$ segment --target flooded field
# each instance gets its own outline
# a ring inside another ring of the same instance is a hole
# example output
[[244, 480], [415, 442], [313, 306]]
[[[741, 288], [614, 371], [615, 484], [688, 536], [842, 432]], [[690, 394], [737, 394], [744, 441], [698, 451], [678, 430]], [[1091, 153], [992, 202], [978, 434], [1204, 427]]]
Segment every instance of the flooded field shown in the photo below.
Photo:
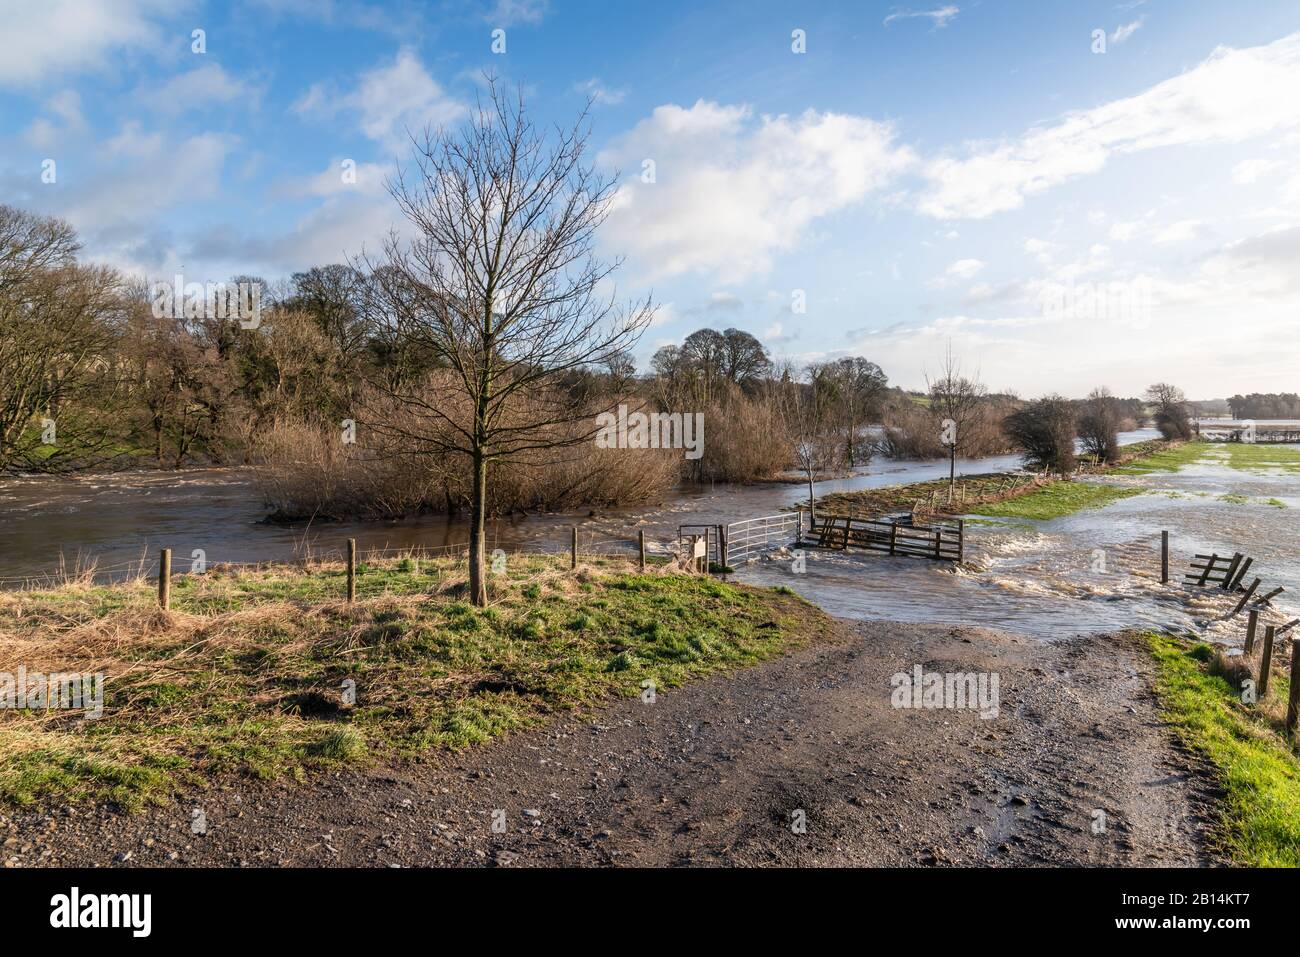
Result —
[[[1240, 638], [1241, 620], [1219, 621], [1230, 602], [1224, 593], [1209, 589], [1192, 594], [1176, 585], [1193, 553], [1242, 551], [1253, 556], [1265, 589], [1287, 588], [1274, 605], [1289, 618], [1300, 605], [1300, 472], [1280, 470], [1245, 471], [1228, 467], [1223, 451], [1213, 447], [1201, 460], [1176, 472], [1107, 477], [1104, 481], [1138, 487], [1148, 493], [1051, 521], [977, 519], [967, 525], [967, 566], [959, 569], [922, 560], [808, 551], [805, 572], [796, 575], [789, 557], [775, 557], [745, 565], [736, 573], [740, 581], [792, 587], [834, 614], [855, 618], [990, 624], [1047, 638], [1142, 625], [1197, 629], [1226, 642]], [[463, 545], [468, 536], [464, 521], [431, 516], [392, 522], [285, 527], [260, 523], [265, 512], [250, 472], [242, 469], [200, 469], [75, 478], [19, 478], [0, 481], [0, 580], [6, 587], [93, 559], [104, 576], [120, 576], [152, 568], [160, 547], [172, 547], [176, 572], [187, 572], [195, 549], [208, 563], [278, 561], [339, 552], [346, 538], [356, 537], [362, 550]], [[680, 524], [725, 523], [772, 513], [806, 499], [806, 487], [796, 484], [691, 489], [653, 506], [495, 520], [490, 527], [490, 547], [511, 551], [567, 548], [570, 525], [579, 524], [583, 551], [631, 551], [639, 529], [661, 550], [676, 538]], [[927, 480], [947, 475], [947, 462], [894, 462], [881, 459], [845, 478], [818, 483], [817, 494]], [[959, 461], [962, 474], [1015, 470], [1018, 456]], [[1171, 587], [1158, 585], [1160, 530], [1171, 532]], [[1146, 431], [1124, 434], [1126, 444], [1154, 436]]]

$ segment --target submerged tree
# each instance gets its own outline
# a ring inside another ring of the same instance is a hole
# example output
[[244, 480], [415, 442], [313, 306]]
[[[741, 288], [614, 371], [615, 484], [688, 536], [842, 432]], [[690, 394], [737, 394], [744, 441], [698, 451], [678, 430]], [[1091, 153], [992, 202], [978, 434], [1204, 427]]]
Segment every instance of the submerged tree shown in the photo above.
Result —
[[399, 170], [388, 189], [418, 235], [407, 245], [392, 236], [385, 245], [386, 265], [376, 271], [389, 310], [395, 346], [431, 355], [440, 371], [412, 382], [381, 383], [406, 414], [368, 424], [414, 451], [460, 455], [470, 468], [470, 598], [479, 606], [487, 603], [484, 524], [489, 467], [518, 457], [594, 439], [596, 414], [609, 408], [616, 389], [601, 393], [561, 387], [573, 372], [614, 364], [635, 343], [654, 315], [649, 299], [620, 310], [608, 282], [618, 263], [601, 262], [594, 254], [595, 233], [609, 214], [616, 185], [583, 163], [587, 141], [586, 110], [571, 129], [548, 136], [538, 131], [527, 115], [522, 96], [507, 97], [492, 82], [488, 99], [457, 132], [426, 132], [415, 145], [413, 170]]

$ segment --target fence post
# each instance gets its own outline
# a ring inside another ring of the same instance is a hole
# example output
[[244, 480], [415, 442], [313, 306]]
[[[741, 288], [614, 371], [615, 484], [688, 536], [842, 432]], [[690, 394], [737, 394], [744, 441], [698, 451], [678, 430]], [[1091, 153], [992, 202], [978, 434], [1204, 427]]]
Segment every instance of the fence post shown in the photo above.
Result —
[[572, 528], [571, 549], [571, 569], [576, 569], [578, 562], [578, 528], [575, 524]]
[[1161, 532], [1161, 584], [1167, 584], [1169, 576], [1169, 532], [1166, 530]]
[[725, 525], [719, 525], [719, 559], [720, 565], [724, 568], [729, 567], [729, 562], [727, 532]]
[[639, 553], [639, 569], [642, 574], [646, 569], [646, 554], [645, 535], [644, 528], [638, 531]]
[[1275, 626], [1270, 625], [1265, 628], [1259, 675], [1257, 700], [1262, 702], [1267, 693], [1271, 668], [1271, 660], [1274, 642]]
[[172, 552], [170, 548], [162, 548], [160, 554], [158, 588], [158, 600], [160, 608], [164, 610], [169, 610], [170, 604], [170, 592], [171, 560]]
[[1257, 628], [1259, 611], [1255, 609], [1251, 609], [1248, 614], [1247, 630], [1243, 654], [1247, 656], [1253, 653]]
[[1288, 735], [1294, 735], [1298, 721], [1300, 721], [1300, 638], [1291, 638], [1291, 655], [1289, 701], [1285, 726]]
[[354, 602], [356, 597], [356, 539], [347, 539], [347, 602], [350, 603]]

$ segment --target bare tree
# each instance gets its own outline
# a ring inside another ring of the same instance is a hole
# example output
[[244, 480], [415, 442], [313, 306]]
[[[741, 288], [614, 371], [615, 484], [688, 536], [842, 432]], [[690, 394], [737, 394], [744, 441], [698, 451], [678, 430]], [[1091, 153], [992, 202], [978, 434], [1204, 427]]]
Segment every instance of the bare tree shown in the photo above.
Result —
[[870, 457], [870, 443], [864, 456], [859, 438], [861, 429], [878, 405], [887, 385], [887, 377], [878, 365], [862, 357], [845, 357], [814, 368], [814, 383], [818, 389], [825, 390], [835, 407], [835, 414], [845, 435], [845, 456], [850, 467]]
[[1115, 462], [1119, 457], [1118, 433], [1120, 416], [1118, 403], [1107, 388], [1101, 387], [1093, 390], [1085, 401], [1078, 419], [1078, 433], [1085, 453], [1092, 455], [1099, 462]]
[[831, 404], [826, 400], [825, 393], [816, 388], [817, 367], [810, 367], [806, 373], [813, 382], [806, 384], [796, 381], [787, 363], [783, 363], [779, 370], [782, 394], [781, 398], [787, 431], [792, 441], [794, 457], [808, 484], [810, 521], [815, 523], [815, 485], [818, 475], [836, 468], [841, 464], [840, 452], [842, 448], [833, 420]]
[[930, 402], [930, 412], [940, 432], [941, 443], [948, 448], [950, 463], [950, 477], [949, 498], [950, 502], [955, 488], [955, 460], [969, 445], [970, 439], [974, 436], [982, 414], [987, 392], [986, 387], [979, 381], [978, 376], [968, 377], [963, 374], [960, 363], [954, 357], [949, 346], [938, 378], [926, 378]]
[[419, 235], [403, 245], [394, 233], [385, 244], [385, 266], [377, 271], [398, 344], [431, 354], [442, 371], [412, 383], [379, 383], [408, 413], [396, 421], [365, 423], [421, 453], [436, 452], [463, 456], [472, 471], [470, 503], [470, 599], [479, 606], [487, 602], [484, 523], [489, 466], [528, 454], [594, 439], [596, 414], [610, 406], [609, 396], [560, 387], [571, 373], [608, 363], [635, 343], [654, 315], [649, 299], [620, 310], [608, 281], [619, 263], [603, 263], [594, 254], [595, 233], [609, 214], [615, 186], [583, 162], [588, 137], [585, 109], [572, 129], [542, 135], [529, 120], [521, 94], [509, 98], [491, 82], [489, 98], [457, 132], [427, 131], [414, 144], [413, 169], [399, 169], [388, 190]]
[[1182, 390], [1172, 384], [1160, 382], [1149, 386], [1145, 394], [1146, 400], [1154, 406], [1155, 425], [1166, 439], [1190, 439], [1193, 433], [1186, 399]]
[[[107, 357], [120, 323], [120, 277], [111, 269], [78, 265], [75, 258], [80, 245], [72, 228], [63, 221], [0, 205], [0, 471], [17, 468], [53, 471], [104, 453], [114, 442], [100, 418], [104, 411], [101, 393], [112, 390], [112, 376]], [[34, 426], [40, 416], [48, 423], [41, 427]]]

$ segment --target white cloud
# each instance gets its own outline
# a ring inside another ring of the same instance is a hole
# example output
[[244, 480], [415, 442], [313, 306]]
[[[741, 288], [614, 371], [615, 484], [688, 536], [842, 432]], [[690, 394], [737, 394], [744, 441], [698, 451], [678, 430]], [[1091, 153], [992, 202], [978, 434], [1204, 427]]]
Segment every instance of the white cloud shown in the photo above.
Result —
[[426, 72], [413, 50], [402, 49], [391, 64], [380, 66], [363, 74], [355, 91], [344, 94], [329, 90], [322, 84], [315, 84], [291, 107], [300, 114], [331, 118], [345, 112], [355, 114], [364, 135], [391, 150], [405, 152], [407, 144], [407, 130], [417, 133], [427, 126], [435, 128], [455, 121], [467, 113], [466, 106], [453, 98]]
[[484, 18], [495, 27], [507, 27], [522, 23], [533, 25], [540, 23], [549, 11], [549, 0], [496, 0]]
[[43, 104], [46, 111], [53, 115], [54, 119], [46, 116], [37, 117], [24, 133], [24, 137], [34, 146], [46, 149], [52, 147], [66, 136], [84, 133], [87, 127], [81, 108], [81, 98], [75, 90], [68, 89], [59, 93], [49, 99]]
[[960, 12], [958, 7], [954, 5], [946, 5], [935, 9], [926, 11], [901, 10], [890, 13], [883, 21], [883, 25], [887, 26], [892, 22], [903, 19], [922, 18], [929, 18], [936, 28], [942, 28]]
[[1284, 168], [1285, 164], [1278, 160], [1255, 158], [1245, 160], [1236, 164], [1232, 171], [1232, 178], [1235, 183], [1243, 185], [1253, 183], [1272, 172]]
[[261, 93], [256, 87], [230, 75], [217, 62], [208, 62], [196, 68], [174, 76], [155, 88], [140, 93], [137, 98], [163, 114], [175, 115], [214, 104], [226, 104], [238, 101], [246, 104], [257, 100]]
[[974, 146], [966, 158], [942, 157], [929, 162], [924, 172], [931, 184], [919, 201], [920, 211], [938, 218], [980, 218], [1022, 206], [1026, 198], [1075, 177], [1100, 170], [1114, 156], [1168, 146], [1241, 141], [1300, 123], [1300, 96], [1260, 96], [1260, 90], [1294, 90], [1300, 88], [1300, 32], [1264, 46], [1239, 50], [1220, 48], [1199, 65], [1136, 96], [1068, 114], [1057, 123], [1030, 130], [1015, 140]]
[[1109, 38], [1110, 44], [1121, 44], [1129, 38], [1141, 28], [1146, 17], [1140, 17], [1140, 18], [1127, 24], [1122, 25], [1110, 34]]
[[959, 282], [968, 281], [982, 271], [986, 264], [982, 260], [971, 258], [966, 258], [955, 261], [948, 266], [943, 274], [932, 279], [927, 284], [930, 288], [941, 289]]
[[[708, 272], [727, 284], [767, 270], [775, 254], [796, 247], [816, 220], [846, 208], [885, 186], [914, 161], [910, 150], [896, 145], [891, 127], [866, 118], [809, 110], [797, 116], [753, 116], [748, 106], [727, 106], [701, 100], [690, 108], [662, 105], [600, 155], [601, 164], [626, 171], [602, 237], [615, 252], [632, 254], [635, 264], [649, 279], [689, 272]], [[643, 182], [643, 160], [654, 161], [656, 183]]]
[[590, 97], [595, 105], [615, 105], [622, 102], [626, 95], [626, 90], [608, 88], [598, 77], [594, 77], [574, 85], [574, 90]]
[[1164, 244], [1187, 241], [1197, 238], [1203, 234], [1205, 225], [1202, 221], [1194, 219], [1186, 219], [1171, 224], [1156, 234], [1154, 242], [1158, 244]]
[[111, 3], [93, 0], [0, 0], [0, 85], [17, 86], [35, 85], [56, 77], [100, 70], [122, 51], [159, 46], [161, 42], [155, 18], [175, 10], [176, 5], [168, 0], [117, 0]]

